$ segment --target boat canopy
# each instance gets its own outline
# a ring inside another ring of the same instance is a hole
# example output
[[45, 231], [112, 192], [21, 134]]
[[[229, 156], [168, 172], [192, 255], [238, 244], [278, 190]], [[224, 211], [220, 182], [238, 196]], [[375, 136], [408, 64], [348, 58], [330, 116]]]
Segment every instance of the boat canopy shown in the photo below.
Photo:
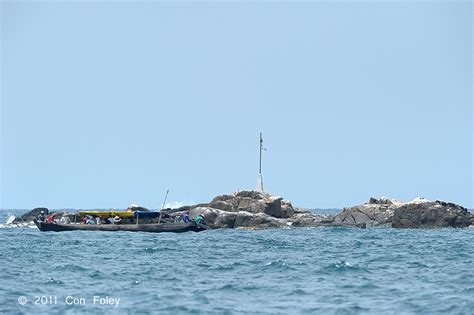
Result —
[[125, 211], [83, 211], [78, 213], [82, 217], [89, 215], [96, 217], [113, 217], [117, 216], [125, 218], [130, 218], [134, 217], [141, 218], [155, 218], [159, 217], [160, 212], [156, 211], [137, 211], [133, 212]]
[[96, 217], [98, 216], [101, 217], [113, 217], [117, 216], [127, 218], [135, 217], [134, 212], [120, 211], [83, 211], [78, 214], [82, 217], [89, 215]]

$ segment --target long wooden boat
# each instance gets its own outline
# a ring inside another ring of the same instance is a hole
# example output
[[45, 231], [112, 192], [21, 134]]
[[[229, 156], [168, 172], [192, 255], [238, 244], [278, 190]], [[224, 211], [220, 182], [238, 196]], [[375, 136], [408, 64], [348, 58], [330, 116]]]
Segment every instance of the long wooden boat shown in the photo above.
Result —
[[203, 231], [207, 229], [207, 226], [202, 224], [196, 224], [195, 222], [185, 223], [140, 224], [67, 224], [62, 224], [42, 222], [34, 219], [34, 222], [38, 229], [43, 232], [52, 231], [56, 232], [80, 230], [85, 231], [120, 231], [143, 232], [151, 232], [155, 233], [168, 232], [180, 233], [192, 231], [197, 232]]

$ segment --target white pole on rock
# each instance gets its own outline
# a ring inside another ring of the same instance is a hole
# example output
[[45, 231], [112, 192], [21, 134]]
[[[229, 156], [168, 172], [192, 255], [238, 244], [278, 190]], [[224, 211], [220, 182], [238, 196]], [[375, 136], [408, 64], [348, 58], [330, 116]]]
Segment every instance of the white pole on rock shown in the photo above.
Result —
[[260, 192], [264, 192], [263, 180], [262, 169], [262, 150], [264, 150], [263, 145], [263, 139], [261, 131], [260, 134], [260, 147], [259, 166], [259, 172], [257, 182], [257, 191]]

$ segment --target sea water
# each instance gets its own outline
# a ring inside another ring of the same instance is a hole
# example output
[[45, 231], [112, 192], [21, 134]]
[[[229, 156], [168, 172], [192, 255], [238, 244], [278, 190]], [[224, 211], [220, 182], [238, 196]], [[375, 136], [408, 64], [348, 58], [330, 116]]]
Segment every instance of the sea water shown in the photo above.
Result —
[[[0, 314], [30, 313], [41, 314], [58, 314], [161, 313], [165, 314], [188, 313], [217, 314], [247, 313], [300, 314], [355, 314], [359, 313], [386, 314], [474, 314], [474, 229], [399, 230], [387, 228], [358, 229], [354, 228], [306, 228], [251, 231], [223, 229], [194, 233], [174, 234], [170, 233], [158, 234], [135, 232], [92, 232], [80, 231], [55, 233], [24, 227], [20, 228], [0, 228]], [[3, 212], [2, 222], [7, 221], [7, 214]]]

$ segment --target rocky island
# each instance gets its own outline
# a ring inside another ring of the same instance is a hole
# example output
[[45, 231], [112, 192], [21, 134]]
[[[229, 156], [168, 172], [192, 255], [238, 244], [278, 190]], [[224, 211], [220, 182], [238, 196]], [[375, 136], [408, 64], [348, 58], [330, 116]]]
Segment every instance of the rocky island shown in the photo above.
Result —
[[335, 216], [318, 214], [308, 209], [296, 208], [288, 201], [280, 197], [256, 191], [240, 191], [230, 195], [222, 195], [215, 197], [210, 203], [183, 207], [167, 211], [171, 215], [178, 214], [186, 210], [191, 210], [191, 217], [201, 214], [205, 216], [211, 228], [239, 228], [256, 229], [274, 227], [348, 226], [361, 228], [383, 226], [398, 228], [424, 228], [447, 227], [466, 227], [474, 223], [474, 216], [465, 208], [456, 204], [439, 201], [431, 201], [421, 198], [405, 203], [400, 201], [384, 198], [371, 198], [368, 203], [348, 208], [344, 208], [341, 213]]
[[[297, 208], [292, 205], [290, 201], [286, 200], [281, 197], [262, 192], [245, 190], [226, 195], [218, 195], [208, 203], [186, 206], [174, 209], [163, 209], [163, 216], [172, 218], [189, 210], [191, 219], [201, 214], [205, 216], [207, 224], [213, 229], [226, 228], [255, 229], [290, 227], [312, 227], [325, 226], [329, 227], [344, 226], [363, 228], [370, 227], [421, 228], [454, 227], [458, 228], [467, 227], [474, 224], [474, 216], [465, 208], [456, 204], [437, 200], [433, 201], [421, 198], [408, 202], [403, 202], [386, 198], [370, 198], [368, 203], [343, 209], [339, 214], [334, 216], [318, 214], [309, 209]], [[49, 211], [45, 208], [36, 208], [15, 220], [14, 224], [32, 220], [39, 215], [40, 211]]]

